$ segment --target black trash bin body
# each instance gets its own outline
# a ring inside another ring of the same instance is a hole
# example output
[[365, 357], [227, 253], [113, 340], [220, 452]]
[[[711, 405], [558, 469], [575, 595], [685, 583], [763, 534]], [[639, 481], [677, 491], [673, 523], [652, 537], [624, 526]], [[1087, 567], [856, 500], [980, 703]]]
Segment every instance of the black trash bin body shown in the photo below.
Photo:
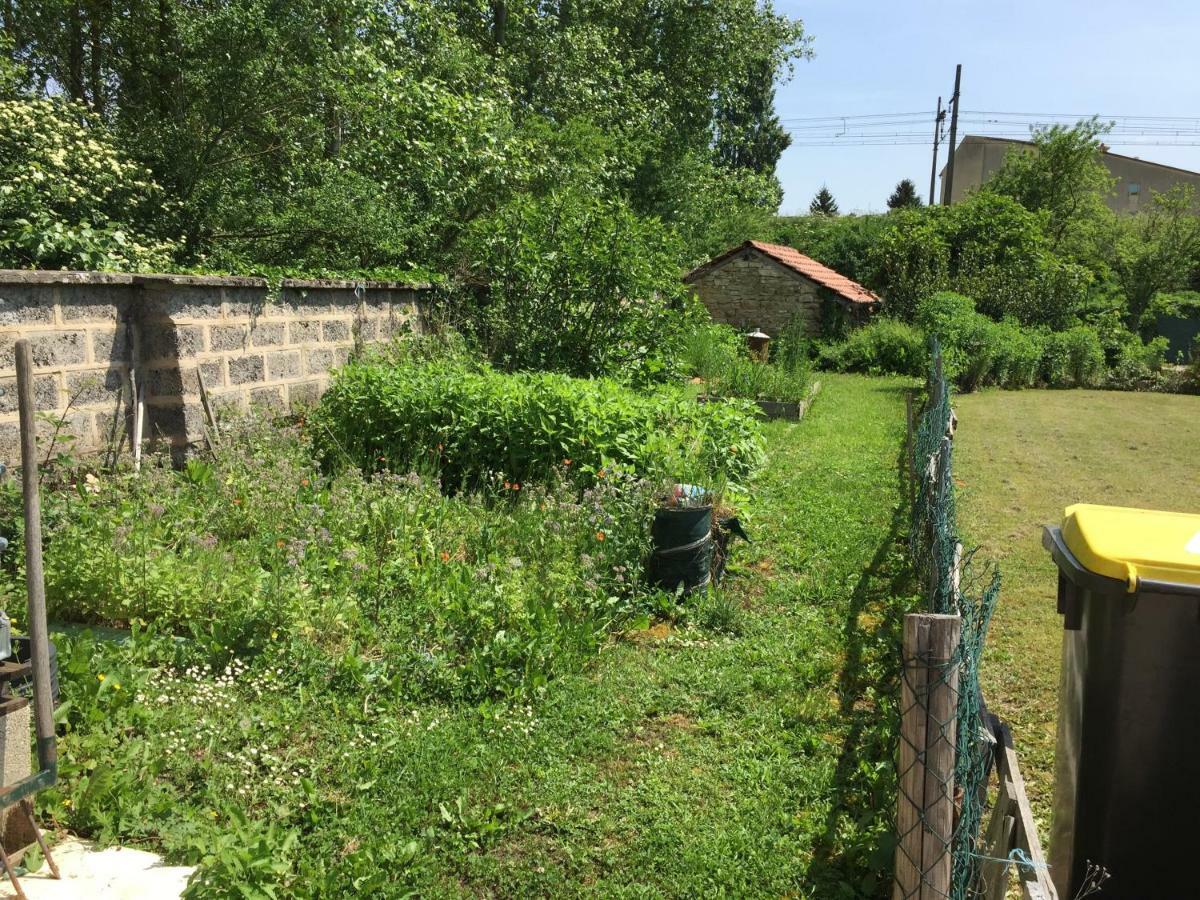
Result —
[[[1042, 541], [1059, 567], [1058, 608], [1064, 627], [1055, 766], [1055, 789], [1050, 846], [1051, 873], [1060, 897], [1076, 897], [1089, 862], [1103, 866], [1111, 875], [1099, 896], [1126, 900], [1200, 896], [1193, 855], [1200, 840], [1200, 612], [1200, 516], [1080, 505], [1068, 508], [1062, 528], [1046, 527]], [[1192, 546], [1195, 572], [1189, 568]]]
[[696, 506], [680, 507], [664, 507], [657, 510], [652, 526], [653, 554], [650, 561], [650, 578], [654, 585], [671, 592], [681, 589], [686, 592], [706, 587], [710, 580], [713, 554], [712, 519], [712, 505], [704, 503]]

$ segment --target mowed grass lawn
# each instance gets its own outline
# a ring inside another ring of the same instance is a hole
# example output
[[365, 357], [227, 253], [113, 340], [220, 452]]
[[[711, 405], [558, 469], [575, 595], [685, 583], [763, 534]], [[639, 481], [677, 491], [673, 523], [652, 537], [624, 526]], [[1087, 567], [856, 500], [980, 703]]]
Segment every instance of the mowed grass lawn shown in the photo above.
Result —
[[1041, 525], [1059, 522], [1065, 507], [1078, 501], [1200, 513], [1200, 397], [1094, 391], [989, 391], [955, 398], [960, 424], [955, 440], [960, 527], [970, 541], [982, 545], [982, 554], [1000, 563], [1003, 581], [1000, 600], [985, 653], [981, 678], [989, 706], [1014, 726], [1014, 738], [1035, 811], [1044, 832], [1048, 830], [1051, 803], [1062, 621], [1056, 612], [1056, 567], [1041, 546]]

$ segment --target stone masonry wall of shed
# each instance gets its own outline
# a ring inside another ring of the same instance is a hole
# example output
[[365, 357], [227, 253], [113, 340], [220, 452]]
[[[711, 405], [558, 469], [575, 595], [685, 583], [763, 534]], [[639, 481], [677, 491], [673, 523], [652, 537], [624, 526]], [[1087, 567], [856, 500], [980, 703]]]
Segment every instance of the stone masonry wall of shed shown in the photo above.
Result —
[[730, 325], [740, 330], [759, 328], [773, 337], [798, 318], [804, 323], [805, 333], [814, 337], [819, 336], [822, 322], [823, 292], [819, 285], [755, 253], [747, 253], [699, 276], [691, 283], [691, 287], [709, 311], [714, 321]]
[[[354, 349], [409, 329], [420, 330], [425, 285], [286, 280], [274, 299], [264, 279], [0, 270], [0, 461], [17, 462], [19, 447], [14, 345], [19, 337], [31, 340], [35, 374], [36, 408], [66, 421], [61, 431], [75, 436], [74, 449], [83, 452], [130, 447], [133, 425], [132, 383], [140, 382], [146, 406], [145, 438], [180, 452], [204, 439], [206, 426], [200, 388], [201, 374], [212, 405], [246, 411], [255, 406], [281, 413], [314, 402], [329, 384], [331, 370], [346, 362]], [[56, 427], [47, 418], [38, 424], [44, 438]]]

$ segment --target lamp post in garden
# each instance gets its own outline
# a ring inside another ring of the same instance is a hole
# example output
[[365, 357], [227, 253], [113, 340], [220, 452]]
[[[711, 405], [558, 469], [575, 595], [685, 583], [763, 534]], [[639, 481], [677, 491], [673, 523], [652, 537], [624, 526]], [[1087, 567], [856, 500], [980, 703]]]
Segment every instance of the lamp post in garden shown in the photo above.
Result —
[[768, 335], [757, 328], [753, 331], [745, 335], [750, 357], [761, 362], [766, 362], [768, 358], [768, 350], [770, 339]]

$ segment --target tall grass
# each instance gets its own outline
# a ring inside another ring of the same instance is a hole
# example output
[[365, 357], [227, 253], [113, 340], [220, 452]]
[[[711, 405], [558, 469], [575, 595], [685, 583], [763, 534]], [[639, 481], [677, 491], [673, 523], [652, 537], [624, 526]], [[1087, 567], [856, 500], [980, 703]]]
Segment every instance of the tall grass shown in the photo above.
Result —
[[706, 324], [696, 328], [687, 336], [682, 353], [685, 369], [690, 375], [703, 379], [705, 392], [711, 396], [775, 401], [798, 402], [804, 399], [809, 385], [809, 368], [807, 358], [801, 353], [772, 353], [771, 361], [766, 363], [748, 358], [743, 337], [726, 325]]

